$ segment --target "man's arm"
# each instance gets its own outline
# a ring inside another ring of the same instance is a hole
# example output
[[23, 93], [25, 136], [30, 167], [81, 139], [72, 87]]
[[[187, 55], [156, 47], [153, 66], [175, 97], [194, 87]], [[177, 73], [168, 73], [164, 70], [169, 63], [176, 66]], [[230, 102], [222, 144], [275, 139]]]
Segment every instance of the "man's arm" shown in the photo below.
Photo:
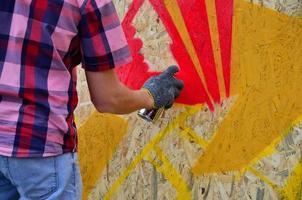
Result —
[[[126, 114], [142, 108], [150, 109], [155, 108], [170, 108], [183, 87], [183, 82], [175, 78], [174, 74], [179, 70], [176, 66], [170, 67], [163, 73], [146, 81], [142, 88], [146, 89], [135, 91], [129, 89], [120, 82], [112, 68], [123, 65], [130, 61], [131, 53], [127, 45], [127, 41], [125, 37], [112, 1], [108, 0], [105, 5], [96, 0], [90, 0], [81, 6], [81, 19], [79, 25], [79, 33], [82, 58], [82, 66], [85, 70], [90, 93], [91, 99], [98, 111], [103, 112], [107, 112], [119, 114]], [[103, 29], [97, 28], [102, 26]]]
[[124, 85], [124, 84], [120, 82], [114, 70], [112, 69], [107, 71], [99, 72], [92, 72], [86, 71], [86, 75], [89, 89], [90, 92], [91, 100], [98, 111], [101, 112], [119, 114], [125, 114], [133, 112], [142, 108], [146, 108], [149, 109], [153, 108], [154, 103], [153, 98], [149, 95], [147, 90], [131, 90]]

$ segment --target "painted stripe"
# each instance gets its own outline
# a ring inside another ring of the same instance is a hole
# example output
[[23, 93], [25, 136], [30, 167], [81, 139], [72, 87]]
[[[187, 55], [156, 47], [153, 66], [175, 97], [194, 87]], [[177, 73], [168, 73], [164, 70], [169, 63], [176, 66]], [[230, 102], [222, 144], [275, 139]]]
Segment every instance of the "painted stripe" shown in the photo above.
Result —
[[211, 0], [206, 0], [206, 7], [208, 15], [209, 26], [210, 30], [211, 40], [213, 48], [214, 57], [216, 66], [216, 69], [219, 87], [220, 94], [221, 98], [226, 97], [225, 79], [224, 79], [222, 63], [221, 56], [221, 52], [220, 45], [218, 28], [217, 21], [216, 8], [215, 1]]
[[248, 170], [250, 172], [253, 174], [269, 186], [274, 190], [276, 191], [280, 191], [280, 190], [279, 186], [274, 183], [265, 176], [260, 172], [252, 167], [249, 167]]
[[202, 68], [204, 74], [207, 87], [215, 102], [216, 103], [220, 103], [220, 94], [215, 62], [212, 44], [211, 40], [211, 34], [209, 26], [208, 15], [205, 2], [204, 0], [197, 0], [188, 2], [186, 1], [178, 0], [178, 6], [180, 10], [189, 35], [193, 45], [196, 55], [198, 58]]
[[177, 132], [182, 137], [188, 140], [192, 140], [200, 146], [204, 148], [206, 148], [208, 146], [208, 142], [205, 140], [195, 132], [192, 128], [188, 127], [182, 127], [180, 128], [184, 130], [183, 131]]
[[159, 161], [153, 158], [149, 155], [148, 154], [147, 159], [151, 162], [158, 172], [162, 173], [166, 178], [172, 185], [176, 190], [178, 194], [177, 195], [176, 200], [190, 200], [192, 199], [191, 194], [185, 181], [181, 175], [179, 173], [173, 166], [160, 147], [156, 146], [155, 145], [154, 150], [159, 160]]
[[170, 123], [152, 139], [144, 148], [133, 160], [127, 168], [126, 168], [112, 185], [104, 196], [103, 200], [110, 200], [111, 198], [127, 178], [130, 174], [143, 159], [146, 156], [154, 149], [155, 145], [156, 145], [168, 134], [177, 128], [180, 123], [185, 121], [188, 117], [195, 114], [203, 108], [200, 106], [193, 106], [195, 107], [190, 107], [182, 113], [180, 114]]
[[196, 52], [192, 41], [188, 31], [180, 9], [178, 4], [177, 1], [173, 0], [164, 0], [164, 2], [165, 6], [169, 13], [181, 37], [183, 41], [187, 51], [188, 52], [200, 79], [207, 95], [210, 99], [212, 103], [213, 102], [213, 98], [210, 93], [206, 83], [205, 76], [204, 72], [202, 71], [202, 67]]
[[232, 34], [233, 12], [233, 8], [234, 4], [233, 0], [215, 0], [216, 6], [217, 21], [219, 36], [220, 42], [221, 56], [222, 60], [223, 72], [225, 82], [226, 96], [229, 97], [230, 93], [230, 87], [231, 65], [232, 43]]

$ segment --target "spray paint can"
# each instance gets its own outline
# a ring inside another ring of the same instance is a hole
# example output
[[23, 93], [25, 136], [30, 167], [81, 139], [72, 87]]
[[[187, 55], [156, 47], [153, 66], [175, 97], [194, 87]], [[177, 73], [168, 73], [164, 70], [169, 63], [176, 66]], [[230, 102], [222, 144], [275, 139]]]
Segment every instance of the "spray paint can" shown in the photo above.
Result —
[[145, 120], [149, 122], [153, 122], [153, 123], [157, 121], [158, 119], [162, 117], [163, 114], [165, 109], [164, 108], [160, 108], [158, 109], [153, 109], [149, 110], [147, 109], [143, 109], [139, 110], [138, 115]]

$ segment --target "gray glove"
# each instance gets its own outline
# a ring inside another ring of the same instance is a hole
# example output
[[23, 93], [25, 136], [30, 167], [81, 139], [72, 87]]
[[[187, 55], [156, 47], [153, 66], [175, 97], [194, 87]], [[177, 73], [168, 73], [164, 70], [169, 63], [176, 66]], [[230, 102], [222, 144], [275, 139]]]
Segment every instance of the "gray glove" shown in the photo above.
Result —
[[175, 99], [179, 96], [182, 89], [183, 89], [184, 85], [183, 81], [179, 80], [174, 77], [174, 74], [180, 70], [177, 66], [170, 66], [169, 68], [159, 75], [157, 76], [152, 77], [145, 82], [143, 86], [143, 88], [147, 89], [150, 93], [154, 100], [154, 107], [156, 108], [160, 108], [165, 107], [166, 109], [171, 108], [173, 104]]

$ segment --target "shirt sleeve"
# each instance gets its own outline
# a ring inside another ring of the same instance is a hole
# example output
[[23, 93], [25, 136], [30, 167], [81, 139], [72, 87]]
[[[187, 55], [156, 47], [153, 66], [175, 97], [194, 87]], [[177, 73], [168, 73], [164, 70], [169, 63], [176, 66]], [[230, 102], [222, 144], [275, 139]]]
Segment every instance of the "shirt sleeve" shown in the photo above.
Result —
[[126, 64], [131, 61], [131, 56], [125, 35], [122, 28], [114, 5], [112, 0], [86, 0], [83, 5], [81, 9], [81, 20], [78, 27], [79, 31], [82, 55], [82, 66], [85, 70], [90, 71], [102, 71], [110, 69]]

